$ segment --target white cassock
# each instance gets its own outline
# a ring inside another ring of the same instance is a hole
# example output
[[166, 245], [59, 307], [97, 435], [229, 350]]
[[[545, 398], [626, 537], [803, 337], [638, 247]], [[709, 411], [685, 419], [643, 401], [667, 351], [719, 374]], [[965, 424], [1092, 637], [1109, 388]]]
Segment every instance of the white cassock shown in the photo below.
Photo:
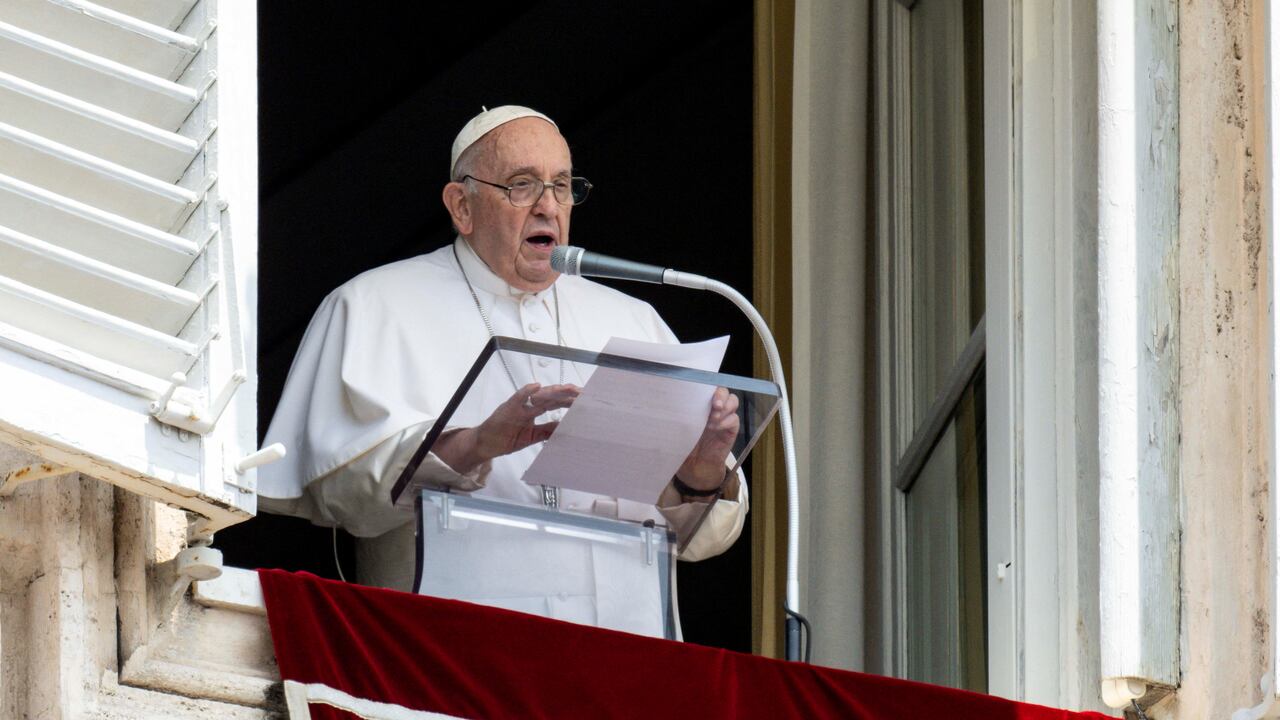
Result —
[[[361, 583], [409, 590], [413, 580], [414, 557], [412, 512], [391, 506], [390, 490], [490, 336], [466, 283], [468, 278], [496, 334], [551, 344], [558, 342], [556, 313], [559, 302], [559, 333], [566, 346], [598, 352], [612, 336], [662, 343], [677, 339], [649, 304], [580, 277], [561, 276], [552, 288], [535, 294], [513, 288], [490, 270], [461, 237], [448, 247], [363, 273], [332, 292], [317, 311], [304, 336], [264, 443], [283, 442], [289, 451], [285, 459], [258, 469], [260, 507], [268, 512], [295, 515], [322, 526], [341, 526], [357, 537]], [[706, 505], [682, 502], [668, 489], [657, 507], [565, 489], [560, 496], [561, 508], [629, 520], [666, 522], [679, 536], [692, 530]], [[486, 464], [467, 475], [457, 474], [432, 453], [417, 472], [441, 485], [475, 490], [473, 494], [541, 505], [541, 490], [520, 481], [520, 472]], [[694, 561], [724, 552], [740, 535], [748, 508], [746, 487], [739, 479], [713, 507], [680, 557]], [[607, 617], [590, 597], [583, 603], [556, 603], [551, 592], [545, 597], [512, 598], [497, 604], [568, 620], [653, 634], [655, 628], [636, 626], [625, 617]], [[516, 382], [550, 385], [562, 382], [560, 363], [531, 360], [511, 366]], [[505, 373], [487, 373], [481, 377], [505, 387], [484, 389], [508, 398], [515, 390]], [[571, 363], [563, 382], [584, 384]], [[580, 587], [582, 578], [566, 578], [567, 586]]]

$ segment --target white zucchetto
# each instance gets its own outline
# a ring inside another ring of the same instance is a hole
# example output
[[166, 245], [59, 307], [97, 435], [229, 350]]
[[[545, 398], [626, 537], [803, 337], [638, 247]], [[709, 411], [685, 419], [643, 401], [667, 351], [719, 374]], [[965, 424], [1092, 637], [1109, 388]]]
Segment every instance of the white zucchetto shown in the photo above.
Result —
[[491, 110], [482, 107], [482, 112], [471, 119], [459, 132], [452, 144], [450, 171], [451, 179], [459, 158], [466, 149], [497, 127], [517, 119], [529, 117], [540, 118], [558, 128], [555, 122], [544, 114], [523, 106], [505, 105]]

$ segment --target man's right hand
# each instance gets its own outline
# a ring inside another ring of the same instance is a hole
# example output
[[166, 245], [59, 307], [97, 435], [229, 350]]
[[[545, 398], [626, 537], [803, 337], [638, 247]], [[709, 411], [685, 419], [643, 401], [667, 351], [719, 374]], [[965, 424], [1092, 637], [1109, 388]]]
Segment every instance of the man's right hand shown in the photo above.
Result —
[[488, 418], [476, 427], [457, 430], [442, 436], [436, 441], [433, 452], [456, 472], [466, 474], [483, 463], [548, 439], [558, 425], [558, 421], [538, 423], [537, 418], [549, 411], [569, 407], [581, 392], [581, 388], [568, 384], [544, 386], [534, 383], [523, 387], [496, 408]]

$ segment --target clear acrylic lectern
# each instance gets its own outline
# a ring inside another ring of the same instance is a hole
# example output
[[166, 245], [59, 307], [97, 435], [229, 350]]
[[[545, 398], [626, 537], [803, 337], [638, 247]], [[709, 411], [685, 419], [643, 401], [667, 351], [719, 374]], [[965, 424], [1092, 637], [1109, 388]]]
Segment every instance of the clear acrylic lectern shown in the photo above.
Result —
[[[654, 506], [689, 447], [672, 445], [682, 426], [704, 426], [713, 393], [721, 386], [738, 397], [739, 432], [726, 462], [726, 473], [737, 472], [779, 406], [779, 388], [772, 382], [497, 336], [485, 347], [399, 477], [391, 496], [396, 505], [415, 507], [417, 519], [416, 592], [671, 639], [679, 634], [673, 601], [675, 557], [699, 530], [710, 505], [677, 536]], [[559, 422], [549, 441], [494, 459], [483, 488], [467, 494], [443, 487], [429, 455], [435, 442], [446, 431], [479, 425], [526, 382], [553, 384], [559, 379], [584, 389], [571, 408], [548, 411], [537, 422]]]

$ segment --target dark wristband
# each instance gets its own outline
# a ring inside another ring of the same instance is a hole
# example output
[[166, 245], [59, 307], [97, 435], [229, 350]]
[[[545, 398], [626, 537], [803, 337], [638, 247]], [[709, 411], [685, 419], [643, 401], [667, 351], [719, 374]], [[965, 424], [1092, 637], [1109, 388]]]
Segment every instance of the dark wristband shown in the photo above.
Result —
[[[686, 484], [677, 476], [673, 476], [672, 481], [672, 485], [679, 495], [683, 497], [707, 497], [721, 493], [724, 486], [724, 479], [719, 486], [711, 489], [703, 490], [696, 489]], [[725, 480], [727, 480], [728, 474], [726, 471]]]

